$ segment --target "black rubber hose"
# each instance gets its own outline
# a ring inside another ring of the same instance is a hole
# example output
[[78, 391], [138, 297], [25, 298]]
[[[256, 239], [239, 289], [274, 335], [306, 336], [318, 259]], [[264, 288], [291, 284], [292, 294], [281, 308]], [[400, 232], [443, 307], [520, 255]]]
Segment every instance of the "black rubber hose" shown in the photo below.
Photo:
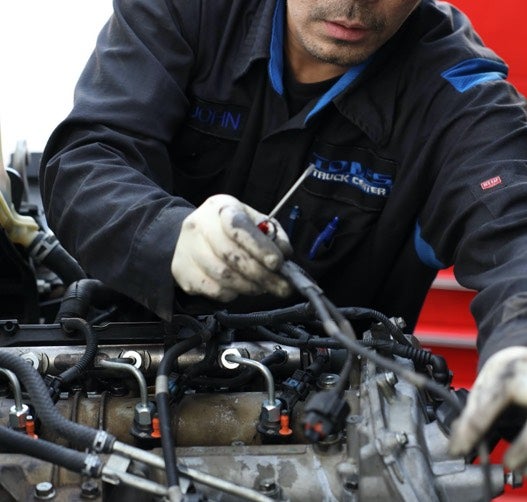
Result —
[[[314, 318], [315, 308], [308, 302], [281, 309], [244, 314], [232, 314], [225, 311], [220, 311], [215, 314], [215, 318], [224, 326], [234, 328], [239, 328], [250, 327], [256, 325], [273, 325], [286, 323], [303, 322]], [[373, 309], [354, 307], [343, 307], [337, 309], [348, 319], [363, 319], [367, 318], [375, 320], [382, 323], [394, 339], [400, 343], [406, 345], [410, 345], [400, 328], [395, 325], [387, 316]]]
[[277, 343], [290, 346], [304, 348], [331, 348], [338, 349], [343, 347], [341, 343], [334, 339], [322, 337], [314, 337], [307, 339], [298, 339], [292, 338], [278, 334], [262, 326], [256, 326], [254, 329], [259, 336]]
[[249, 327], [257, 325], [269, 325], [280, 324], [288, 322], [298, 322], [307, 320], [313, 317], [314, 312], [309, 303], [303, 303], [289, 307], [267, 311], [242, 314], [232, 314], [225, 311], [217, 311], [214, 317], [224, 326], [234, 328], [240, 328]]
[[114, 436], [83, 425], [72, 422], [63, 417], [56, 409], [46, 386], [39, 373], [23, 359], [8, 352], [0, 350], [0, 367], [13, 371], [22, 383], [29, 394], [32, 404], [36, 410], [41, 422], [51, 429], [67, 439], [78, 448], [92, 448], [96, 443], [100, 451], [109, 452], [115, 440]]
[[177, 380], [177, 385], [182, 389], [186, 386], [187, 382], [191, 381], [198, 376], [207, 371], [213, 366], [216, 360], [218, 351], [219, 341], [217, 338], [213, 338], [206, 346], [206, 351], [203, 359], [189, 367]]
[[[159, 419], [161, 436], [162, 449], [165, 462], [165, 469], [168, 487], [177, 486], [179, 482], [175, 449], [172, 438], [171, 422], [170, 403], [168, 388], [156, 393], [156, 401]], [[181, 355], [202, 343], [204, 339], [199, 335], [193, 335], [188, 339], [178, 343], [170, 348], [165, 354], [158, 369], [157, 378], [166, 377], [170, 371], [176, 359]]]
[[2, 450], [11, 453], [20, 453], [49, 462], [53, 464], [61, 466], [71, 471], [96, 477], [100, 476], [102, 469], [102, 464], [94, 455], [76, 451], [54, 443], [40, 439], [36, 439], [22, 433], [0, 426], [0, 443]]
[[381, 351], [390, 353], [413, 361], [416, 366], [421, 367], [428, 365], [432, 367], [432, 375], [435, 380], [441, 384], [448, 385], [451, 379], [451, 374], [445, 359], [441, 356], [434, 354], [427, 350], [421, 348], [404, 345], [395, 342], [384, 340], [373, 340], [366, 345]]
[[62, 281], [65, 287], [76, 281], [86, 278], [86, 274], [78, 263], [62, 246], [53, 234], [49, 234], [39, 231], [37, 236], [28, 248], [29, 253], [35, 262], [44, 265], [57, 275]]
[[315, 337], [313, 335], [301, 327], [299, 326], [287, 323], [278, 326], [279, 330], [288, 336], [292, 337], [301, 341], [306, 341]]
[[100, 281], [95, 279], [83, 279], [70, 284], [63, 296], [59, 310], [56, 317], [56, 321], [60, 322], [62, 318], [86, 318], [90, 308], [92, 305], [99, 306], [107, 306], [121, 297], [121, 295], [108, 287]]
[[204, 325], [194, 318], [189, 316], [178, 316], [176, 321], [192, 330], [196, 333], [188, 338], [178, 342], [167, 351], [162, 359], [157, 372], [156, 383], [156, 401], [160, 425], [161, 441], [162, 449], [165, 462], [165, 469], [168, 487], [178, 486], [179, 480], [174, 442], [172, 437], [170, 403], [168, 381], [168, 376], [172, 370], [174, 363], [179, 356], [207, 341], [211, 338], [212, 334]]
[[59, 379], [64, 383], [68, 383], [80, 376], [93, 364], [98, 348], [98, 338], [96, 333], [88, 323], [88, 322], [83, 319], [77, 318], [63, 318], [62, 321], [63, 327], [68, 331], [80, 331], [84, 335], [86, 342], [86, 347], [84, 352], [79, 361], [59, 375]]
[[409, 346], [411, 345], [408, 339], [404, 335], [401, 329], [397, 326], [385, 315], [373, 309], [354, 307], [346, 307], [338, 309], [347, 319], [363, 319], [368, 318], [373, 319], [383, 324], [393, 338], [401, 344]]
[[352, 369], [353, 365], [353, 356], [348, 350], [348, 354], [344, 365], [339, 375], [339, 379], [335, 389], [339, 396], [342, 396], [349, 384], [350, 373]]

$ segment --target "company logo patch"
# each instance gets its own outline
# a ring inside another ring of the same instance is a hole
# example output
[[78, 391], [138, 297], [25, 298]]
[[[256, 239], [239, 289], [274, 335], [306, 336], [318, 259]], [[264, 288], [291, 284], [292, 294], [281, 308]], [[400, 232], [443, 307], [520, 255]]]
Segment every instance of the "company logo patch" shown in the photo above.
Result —
[[316, 168], [312, 175], [316, 179], [327, 182], [343, 183], [357, 188], [366, 194], [383, 197], [388, 197], [392, 188], [393, 182], [393, 178], [391, 174], [377, 172], [372, 168], [367, 166], [363, 163], [353, 160], [341, 160], [327, 159], [314, 152], [314, 163]]
[[212, 103], [195, 97], [191, 103], [190, 112], [188, 118], [190, 126], [197, 130], [217, 136], [230, 139], [239, 139], [245, 126], [247, 115], [247, 110], [237, 105], [225, 103]]
[[485, 181], [480, 184], [482, 190], [486, 190], [494, 187], [502, 183], [502, 180], [500, 176], [496, 176], [494, 177], [489, 179]]

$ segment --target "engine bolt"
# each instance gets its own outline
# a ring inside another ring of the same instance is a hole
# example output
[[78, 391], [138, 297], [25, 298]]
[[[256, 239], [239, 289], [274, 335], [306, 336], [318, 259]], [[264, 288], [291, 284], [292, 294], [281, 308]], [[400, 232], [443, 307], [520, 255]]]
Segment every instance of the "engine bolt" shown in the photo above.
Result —
[[404, 432], [398, 432], [395, 437], [398, 444], [402, 446], [406, 445], [407, 444], [409, 440], [407, 434]]
[[112, 382], [110, 385], [110, 389], [109, 389], [111, 396], [116, 397], [122, 397], [127, 395], [128, 393], [128, 389], [125, 384], [124, 384], [120, 382]]
[[275, 498], [279, 496], [281, 492], [280, 485], [275, 482], [273, 478], [265, 478], [260, 481], [258, 485], [258, 491], [263, 494], [271, 498]]
[[92, 480], [87, 480], [89, 481], [84, 481], [81, 485], [81, 498], [86, 499], [95, 499], [99, 496], [100, 492], [99, 487], [96, 481]]
[[386, 381], [389, 385], [394, 386], [398, 383], [398, 379], [396, 374], [395, 373], [390, 371], [385, 373], [385, 377]]
[[339, 375], [331, 373], [324, 373], [319, 376], [317, 383], [318, 388], [326, 390], [329, 389], [334, 388], [337, 384], [339, 380]]
[[41, 500], [49, 500], [55, 497], [56, 493], [55, 489], [53, 484], [49, 482], [39, 482], [35, 487], [34, 494], [34, 498]]

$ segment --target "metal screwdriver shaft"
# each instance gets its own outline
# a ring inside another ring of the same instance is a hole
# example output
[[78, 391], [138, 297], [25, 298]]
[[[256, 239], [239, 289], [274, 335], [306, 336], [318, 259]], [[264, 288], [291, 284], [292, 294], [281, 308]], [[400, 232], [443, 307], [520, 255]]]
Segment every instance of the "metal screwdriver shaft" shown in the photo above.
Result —
[[270, 220], [274, 217], [306, 178], [312, 174], [315, 169], [315, 165], [311, 163], [286, 193], [279, 201], [276, 205], [268, 214], [266, 219], [258, 224], [258, 228], [265, 234], [269, 234], [269, 224]]

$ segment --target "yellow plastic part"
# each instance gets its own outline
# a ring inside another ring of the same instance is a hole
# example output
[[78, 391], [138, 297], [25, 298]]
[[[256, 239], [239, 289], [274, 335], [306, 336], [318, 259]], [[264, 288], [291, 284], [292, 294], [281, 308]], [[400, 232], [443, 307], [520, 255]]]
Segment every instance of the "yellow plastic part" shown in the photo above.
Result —
[[0, 190], [0, 226], [4, 228], [8, 238], [14, 243], [19, 244], [25, 247], [29, 247], [30, 245], [37, 236], [39, 228], [35, 220], [29, 216], [23, 216], [17, 213], [12, 206], [8, 204], [2, 192]]
[[25, 247], [29, 247], [33, 240], [37, 237], [39, 228], [37, 223], [32, 217], [19, 215], [14, 208], [11, 201], [11, 193], [10, 180], [4, 167], [2, 154], [1, 141], [0, 142], [0, 225], [5, 231], [8, 238], [14, 243], [19, 244]]

